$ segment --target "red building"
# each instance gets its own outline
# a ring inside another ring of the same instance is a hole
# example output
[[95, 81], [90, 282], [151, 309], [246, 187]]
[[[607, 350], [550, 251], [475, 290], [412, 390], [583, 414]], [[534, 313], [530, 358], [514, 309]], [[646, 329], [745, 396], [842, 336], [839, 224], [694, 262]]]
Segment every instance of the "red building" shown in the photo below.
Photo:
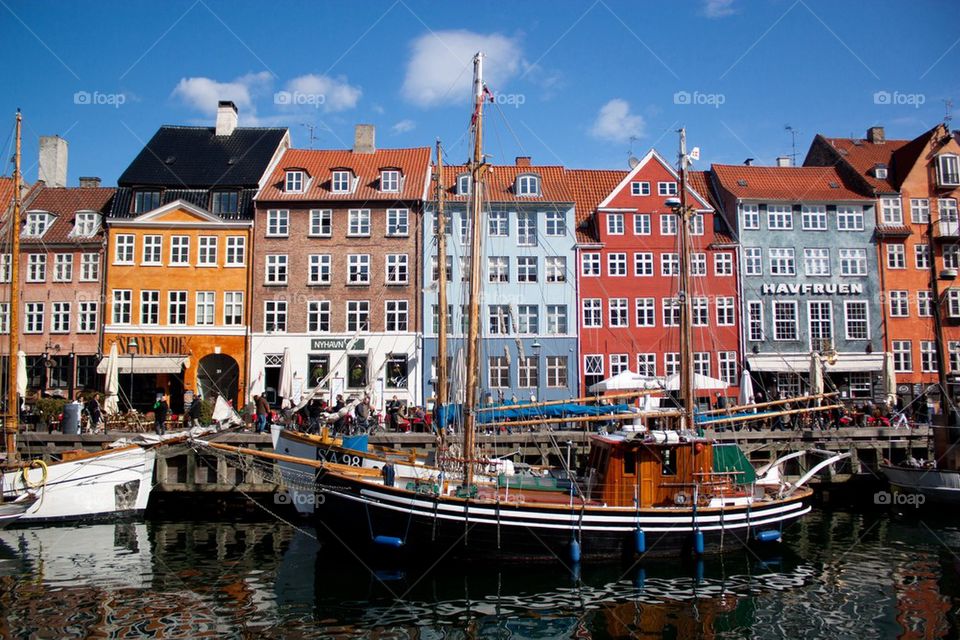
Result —
[[[577, 197], [578, 241], [579, 346], [581, 362], [581, 389], [585, 394], [590, 385], [627, 369], [645, 375], [667, 376], [679, 372], [679, 265], [677, 217], [666, 204], [667, 199], [678, 196], [679, 176], [662, 156], [652, 150], [629, 172], [574, 170], [568, 172]], [[693, 253], [691, 258], [695, 365], [696, 373], [725, 380], [730, 385], [724, 395], [736, 397], [740, 358], [735, 244], [723, 220], [709, 200], [709, 187], [704, 172], [688, 172], [687, 201], [696, 211], [691, 224]], [[704, 389], [700, 396], [716, 393]]]

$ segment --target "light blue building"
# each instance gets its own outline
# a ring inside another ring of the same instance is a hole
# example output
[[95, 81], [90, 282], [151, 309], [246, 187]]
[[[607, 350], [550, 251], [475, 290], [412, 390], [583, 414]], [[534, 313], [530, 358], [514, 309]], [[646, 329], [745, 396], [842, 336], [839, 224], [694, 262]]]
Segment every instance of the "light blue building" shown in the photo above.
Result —
[[[574, 202], [562, 166], [531, 166], [528, 158], [518, 158], [515, 166], [492, 166], [485, 186], [482, 273], [480, 372], [481, 400], [566, 400], [577, 396], [577, 323]], [[461, 401], [465, 371], [469, 256], [469, 216], [470, 174], [465, 166], [444, 167], [443, 182], [446, 188], [447, 250], [448, 351], [452, 401]], [[435, 396], [439, 314], [437, 283], [439, 265], [436, 237], [436, 200], [427, 204], [423, 228], [423, 357], [430, 373], [424, 380], [424, 398]]]

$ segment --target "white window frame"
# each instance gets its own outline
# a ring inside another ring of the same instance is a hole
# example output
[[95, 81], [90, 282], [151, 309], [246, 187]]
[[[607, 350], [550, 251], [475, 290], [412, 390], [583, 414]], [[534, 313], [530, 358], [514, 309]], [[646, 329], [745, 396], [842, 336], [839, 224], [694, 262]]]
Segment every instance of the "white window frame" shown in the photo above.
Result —
[[266, 237], [289, 237], [289, 209], [269, 209], [267, 212], [267, 220]]
[[371, 210], [364, 208], [348, 209], [348, 237], [371, 237]]
[[332, 237], [332, 232], [333, 222], [331, 209], [312, 209], [309, 213], [309, 220], [308, 237]]
[[305, 176], [303, 171], [295, 170], [285, 170], [284, 191], [288, 193], [301, 193], [304, 191], [305, 183]]

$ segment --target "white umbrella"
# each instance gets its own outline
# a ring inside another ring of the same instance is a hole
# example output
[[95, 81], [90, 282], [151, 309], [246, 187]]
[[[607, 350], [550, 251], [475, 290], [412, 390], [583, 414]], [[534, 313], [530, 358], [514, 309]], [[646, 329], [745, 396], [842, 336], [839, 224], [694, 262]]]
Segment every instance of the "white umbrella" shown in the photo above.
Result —
[[[722, 380], [699, 374], [694, 374], [694, 388], [697, 390], [716, 390], [725, 389], [729, 387], [728, 383]], [[679, 390], [680, 386], [680, 376], [678, 372], [667, 377], [664, 384], [664, 388], [668, 390]]]
[[752, 377], [748, 369], [744, 368], [741, 377], [738, 401], [740, 405], [752, 404], [754, 400], [754, 390], [752, 381]]
[[589, 387], [588, 391], [592, 393], [611, 391], [627, 390], [658, 389], [663, 388], [663, 379], [659, 378], [642, 376], [629, 370], [624, 370], [618, 374], [594, 384]]
[[118, 393], [119, 389], [118, 370], [118, 349], [115, 341], [111, 346], [108, 357], [105, 378], [105, 399], [103, 409], [106, 414], [115, 414], [119, 412]]
[[28, 377], [26, 367], [26, 356], [24, 351], [20, 350], [17, 354], [17, 391], [21, 404], [26, 397], [28, 384]]
[[812, 352], [811, 355], [809, 377], [810, 375], [810, 391], [811, 395], [818, 395], [824, 393], [824, 383], [822, 366], [819, 354], [816, 352]]
[[885, 353], [884, 374], [884, 390], [887, 397], [887, 402], [891, 407], [896, 403], [896, 380], [893, 355], [890, 351]]
[[279, 381], [278, 395], [282, 398], [282, 407], [287, 408], [291, 407], [294, 394], [293, 372], [289, 347], [284, 348]]

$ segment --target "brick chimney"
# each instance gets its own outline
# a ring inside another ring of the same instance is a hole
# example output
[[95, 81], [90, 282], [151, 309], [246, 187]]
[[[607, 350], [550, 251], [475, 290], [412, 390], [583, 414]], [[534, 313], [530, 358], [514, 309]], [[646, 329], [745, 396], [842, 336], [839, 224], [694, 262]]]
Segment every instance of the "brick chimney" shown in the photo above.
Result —
[[43, 181], [47, 187], [65, 187], [67, 183], [68, 149], [68, 142], [58, 136], [41, 136], [39, 148], [39, 163], [38, 178]]
[[885, 143], [885, 134], [884, 127], [880, 126], [876, 126], [868, 128], [866, 137], [869, 142], [875, 144], [881, 144]]
[[376, 151], [375, 140], [375, 126], [370, 124], [357, 124], [355, 127], [355, 138], [353, 150], [354, 153], [372, 154]]
[[236, 105], [231, 101], [223, 100], [218, 102], [218, 106], [216, 120], [216, 136], [228, 136], [232, 134], [236, 128], [238, 123], [238, 113]]
[[101, 186], [101, 177], [96, 177], [87, 176], [85, 177], [79, 177], [79, 186], [82, 188], [97, 188]]
[[519, 156], [515, 158], [515, 166], [527, 167], [531, 166], [531, 156]]

